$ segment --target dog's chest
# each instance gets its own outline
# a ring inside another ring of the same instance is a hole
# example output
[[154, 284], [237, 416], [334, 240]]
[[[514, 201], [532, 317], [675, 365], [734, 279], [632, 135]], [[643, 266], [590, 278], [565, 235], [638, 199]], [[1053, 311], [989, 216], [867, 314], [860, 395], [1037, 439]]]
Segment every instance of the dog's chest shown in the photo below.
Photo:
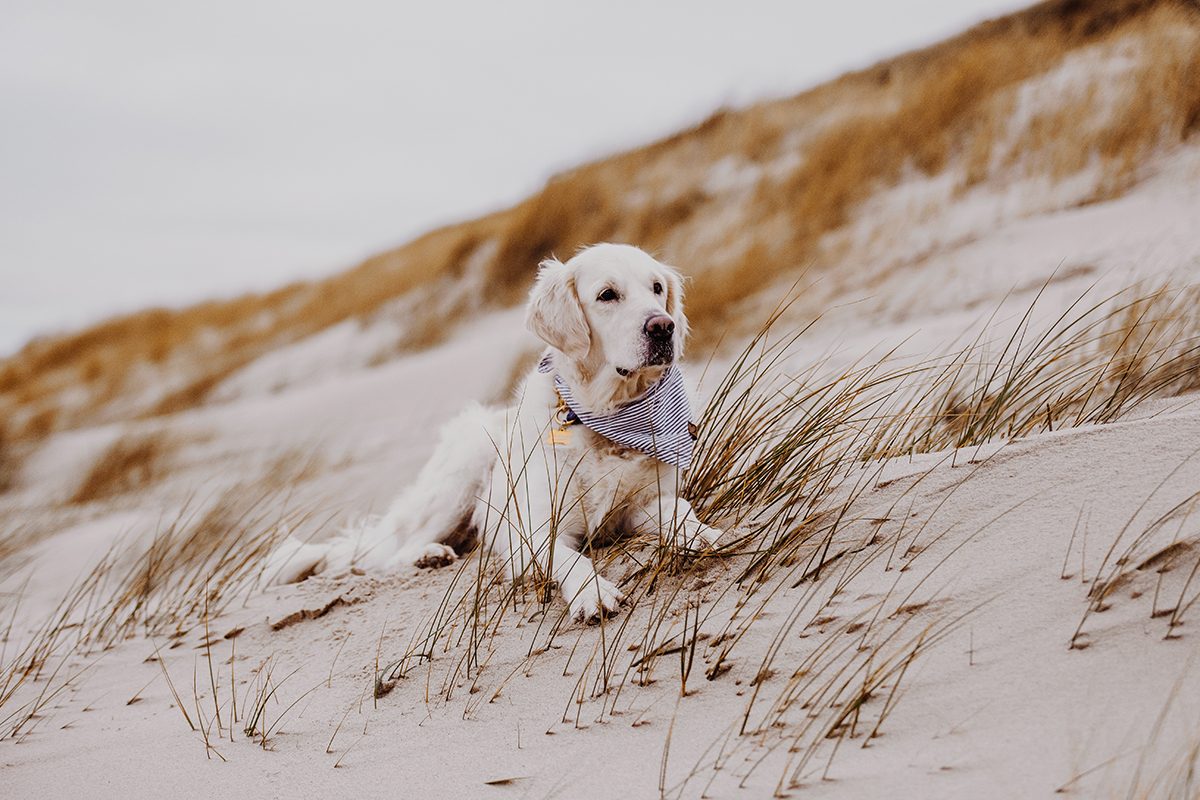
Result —
[[548, 379], [538, 385], [545, 411], [536, 417], [539, 423], [538, 446], [556, 476], [555, 484], [558, 488], [569, 487], [566, 494], [578, 501], [578, 505], [590, 519], [605, 517], [612, 512], [625, 506], [649, 502], [663, 481], [659, 471], [663, 464], [640, 450], [615, 442], [567, 415], [565, 407]]
[[637, 450], [617, 444], [582, 426], [574, 426], [573, 463], [577, 464], [571, 483], [575, 495], [580, 497], [590, 516], [605, 515], [626, 505], [644, 502], [658, 488], [658, 462], [653, 458]]
[[579, 454], [588, 461], [607, 469], [624, 471], [635, 470], [645, 467], [654, 460], [640, 451], [617, 443], [601, 435], [582, 425], [574, 425], [567, 429], [578, 432]]

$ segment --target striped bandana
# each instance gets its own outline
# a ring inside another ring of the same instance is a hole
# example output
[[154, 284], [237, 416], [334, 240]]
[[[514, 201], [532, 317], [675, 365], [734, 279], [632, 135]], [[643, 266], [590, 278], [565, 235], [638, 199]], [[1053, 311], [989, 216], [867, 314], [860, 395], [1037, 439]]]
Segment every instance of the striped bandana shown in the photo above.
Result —
[[[606, 415], [594, 415], [582, 408], [561, 376], [555, 372], [554, 382], [559, 395], [579, 422], [598, 434], [618, 444], [639, 451], [686, 471], [692, 461], [694, 443], [690, 406], [681, 371], [673, 363], [658, 382], [639, 398]], [[538, 372], [548, 374], [554, 371], [550, 353], [538, 364]]]

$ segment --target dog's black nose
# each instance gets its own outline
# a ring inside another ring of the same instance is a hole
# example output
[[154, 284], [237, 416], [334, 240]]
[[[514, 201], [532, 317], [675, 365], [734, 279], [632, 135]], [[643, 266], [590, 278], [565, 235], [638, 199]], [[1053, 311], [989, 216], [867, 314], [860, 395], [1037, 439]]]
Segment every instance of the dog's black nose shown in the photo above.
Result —
[[669, 316], [663, 315], [657, 315], [648, 319], [644, 326], [644, 330], [647, 336], [652, 339], [662, 341], [671, 338], [675, 329], [675, 323]]

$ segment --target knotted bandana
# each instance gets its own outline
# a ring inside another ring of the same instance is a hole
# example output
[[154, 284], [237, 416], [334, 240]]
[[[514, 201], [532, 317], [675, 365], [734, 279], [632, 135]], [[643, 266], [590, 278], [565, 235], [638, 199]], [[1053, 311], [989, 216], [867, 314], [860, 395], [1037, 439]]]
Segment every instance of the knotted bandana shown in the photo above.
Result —
[[[580, 423], [602, 436], [618, 444], [638, 451], [685, 470], [691, 463], [694, 445], [693, 426], [689, 401], [682, 374], [676, 365], [672, 364], [657, 383], [641, 396], [607, 415], [596, 415], [583, 408], [574, 397], [569, 386], [558, 373], [554, 374], [555, 388], [570, 411]], [[546, 374], [554, 372], [551, 355], [547, 354], [538, 365], [538, 372]]]

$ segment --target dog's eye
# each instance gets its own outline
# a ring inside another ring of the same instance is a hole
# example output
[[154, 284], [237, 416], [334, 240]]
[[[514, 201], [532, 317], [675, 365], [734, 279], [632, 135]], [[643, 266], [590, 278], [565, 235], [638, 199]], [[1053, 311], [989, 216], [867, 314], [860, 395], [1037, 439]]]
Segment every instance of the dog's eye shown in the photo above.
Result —
[[613, 302], [619, 299], [618, 294], [611, 288], [607, 288], [599, 294], [597, 299], [601, 302]]
[[661, 283], [656, 281], [653, 285], [653, 292], [657, 295], [662, 294], [663, 288]]

